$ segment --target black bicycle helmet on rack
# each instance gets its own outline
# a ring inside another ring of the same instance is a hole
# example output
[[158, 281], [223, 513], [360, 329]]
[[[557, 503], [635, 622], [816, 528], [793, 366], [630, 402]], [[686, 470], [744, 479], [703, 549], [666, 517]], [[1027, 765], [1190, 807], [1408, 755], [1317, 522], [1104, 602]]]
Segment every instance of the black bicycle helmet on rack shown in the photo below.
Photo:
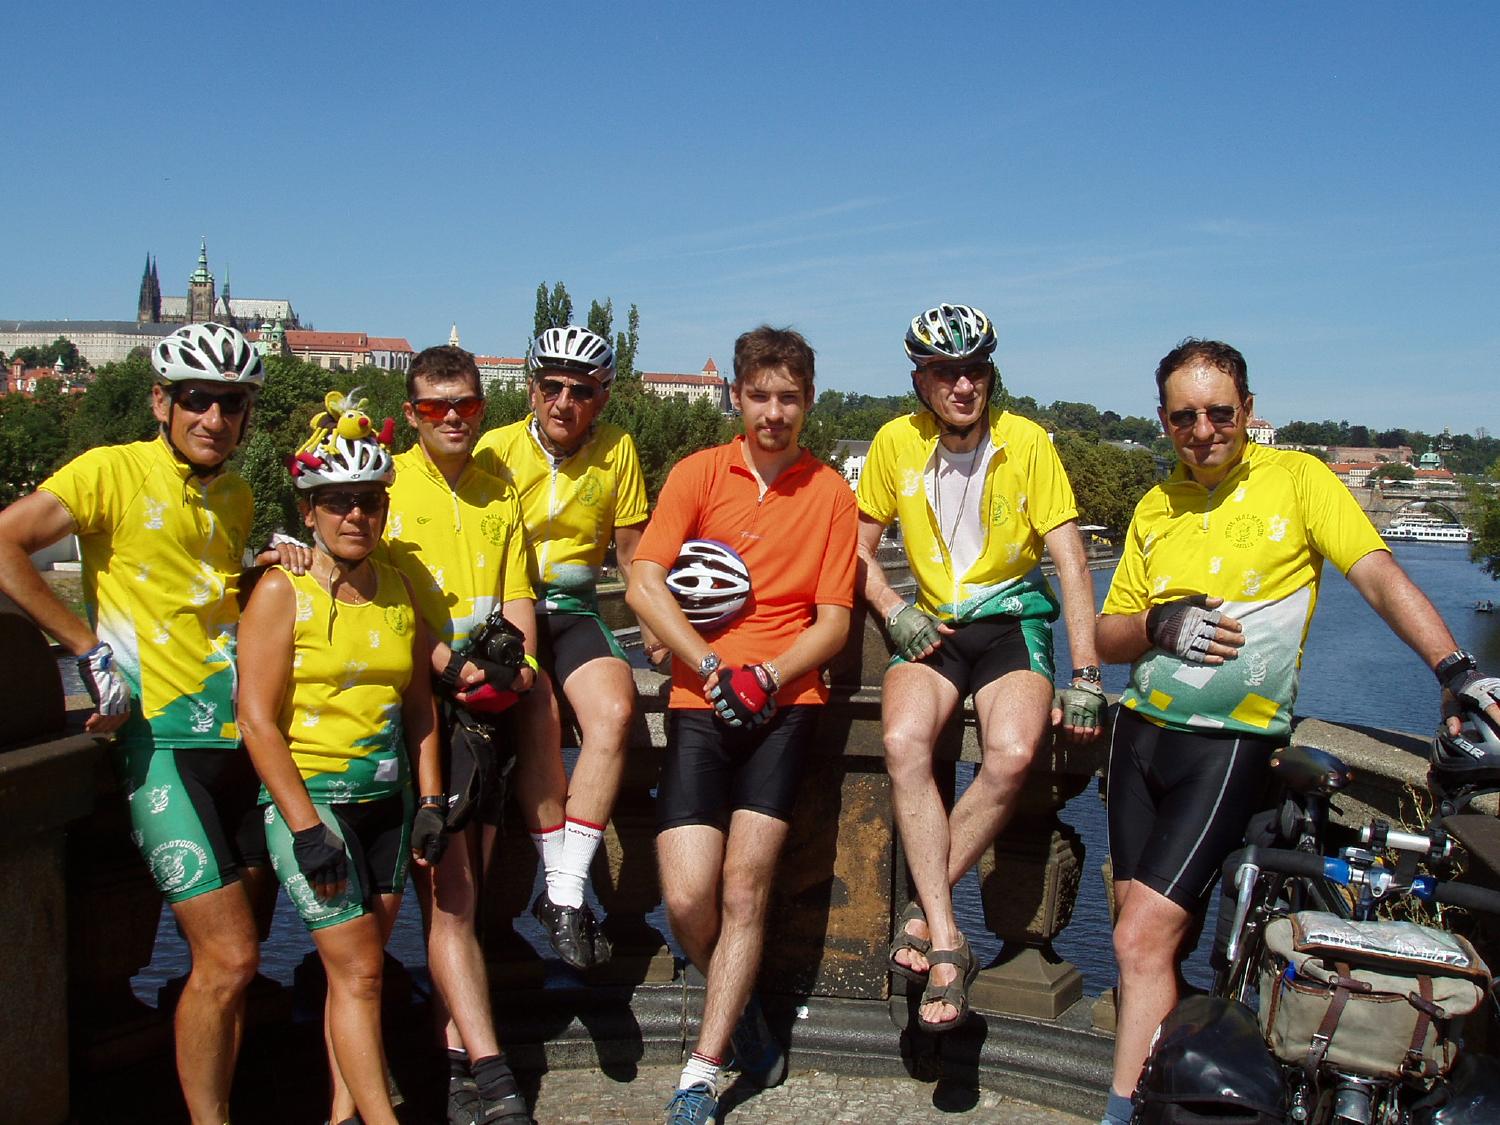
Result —
[[1436, 794], [1453, 795], [1465, 791], [1471, 794], [1478, 790], [1500, 790], [1500, 730], [1492, 719], [1483, 712], [1464, 706], [1460, 713], [1463, 723], [1459, 734], [1450, 734], [1445, 723], [1440, 725], [1433, 739], [1430, 757], [1429, 785]]

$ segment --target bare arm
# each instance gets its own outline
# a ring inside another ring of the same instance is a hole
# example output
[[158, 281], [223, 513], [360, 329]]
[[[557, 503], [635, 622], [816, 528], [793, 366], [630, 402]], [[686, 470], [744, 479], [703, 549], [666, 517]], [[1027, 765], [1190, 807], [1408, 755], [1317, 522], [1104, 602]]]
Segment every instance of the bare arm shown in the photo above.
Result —
[[238, 645], [239, 684], [237, 714], [240, 731], [253, 764], [290, 829], [295, 832], [316, 826], [320, 822], [277, 719], [291, 675], [294, 640], [295, 593], [286, 574], [274, 570], [267, 573], [257, 585], [241, 617]]
[[[435, 700], [431, 688], [431, 677], [425, 673], [423, 656], [431, 647], [424, 621], [417, 615], [413, 649], [413, 672], [402, 702], [403, 733], [407, 752], [411, 759], [419, 797], [443, 793], [442, 766]], [[417, 862], [426, 866], [427, 861], [419, 856]]]
[[1099, 664], [1099, 656], [1096, 646], [1093, 586], [1086, 555], [1076, 521], [1069, 521], [1049, 531], [1043, 538], [1055, 566], [1062, 595], [1064, 619], [1066, 623], [1073, 666], [1079, 667]]
[[865, 601], [884, 623], [905, 602], [889, 584], [877, 557], [879, 542], [886, 527], [861, 511], [858, 516], [856, 548], [857, 563], [856, 584]]
[[821, 667], [840, 651], [848, 635], [852, 611], [846, 607], [828, 604], [817, 604], [814, 620], [785, 651], [771, 659], [784, 684], [789, 684], [808, 672]]
[[60, 601], [31, 563], [30, 555], [58, 542], [77, 530], [72, 516], [56, 497], [46, 492], [35, 492], [11, 505], [0, 513], [0, 590], [13, 599], [42, 629], [75, 655], [82, 655], [100, 643], [94, 630]]
[[634, 560], [626, 595], [627, 604], [636, 615], [644, 630], [649, 629], [658, 640], [666, 645], [676, 659], [683, 661], [687, 667], [696, 669], [711, 648], [687, 619], [665, 583], [667, 571], [661, 564], [646, 560]]
[[[631, 568], [646, 525], [642, 523], [628, 527], [616, 527], [615, 534], [616, 557], [620, 575], [628, 590], [631, 583]], [[655, 658], [665, 654], [666, 648], [658, 639], [647, 625], [638, 619], [641, 630], [641, 640], [647, 656], [655, 664]]]
[[1457, 648], [1452, 634], [1430, 601], [1410, 579], [1388, 551], [1374, 549], [1349, 568], [1347, 578], [1365, 600], [1381, 617], [1397, 636], [1432, 668]]
[[1099, 614], [1096, 620], [1095, 634], [1098, 653], [1101, 662], [1126, 664], [1133, 663], [1153, 647], [1146, 632], [1147, 610], [1132, 614]]

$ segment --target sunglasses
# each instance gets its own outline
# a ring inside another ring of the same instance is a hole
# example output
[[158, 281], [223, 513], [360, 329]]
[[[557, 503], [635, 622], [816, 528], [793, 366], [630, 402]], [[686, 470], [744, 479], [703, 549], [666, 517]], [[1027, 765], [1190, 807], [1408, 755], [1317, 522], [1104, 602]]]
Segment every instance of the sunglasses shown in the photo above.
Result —
[[184, 388], [176, 391], [172, 397], [173, 403], [192, 413], [206, 414], [217, 404], [223, 416], [238, 416], [246, 412], [250, 404], [250, 393], [244, 390], [236, 390], [220, 394], [201, 388]]
[[1170, 412], [1167, 416], [1168, 423], [1175, 429], [1186, 430], [1194, 427], [1200, 414], [1205, 415], [1213, 426], [1220, 427], [1232, 424], [1237, 418], [1239, 407], [1235, 405], [1216, 404], [1201, 410], [1185, 408]]
[[585, 402], [593, 400], [599, 392], [599, 388], [585, 383], [568, 383], [555, 379], [539, 379], [537, 384], [545, 401], [552, 401], [560, 397], [566, 389], [574, 401]]
[[366, 490], [360, 491], [323, 489], [313, 495], [314, 505], [335, 516], [347, 516], [357, 507], [366, 515], [377, 515], [383, 512], [387, 506], [388, 496], [384, 490]]
[[456, 414], [462, 420], [471, 420], [483, 412], [486, 400], [478, 396], [466, 396], [458, 399], [434, 398], [415, 399], [411, 401], [411, 405], [420, 418], [428, 422], [435, 423], [440, 422], [446, 418], [450, 411]]
[[935, 378], [946, 383], [956, 383], [960, 377], [967, 377], [971, 383], [976, 384], [992, 375], [992, 368], [988, 363], [959, 365], [943, 364], [933, 364], [925, 367], [926, 372]]

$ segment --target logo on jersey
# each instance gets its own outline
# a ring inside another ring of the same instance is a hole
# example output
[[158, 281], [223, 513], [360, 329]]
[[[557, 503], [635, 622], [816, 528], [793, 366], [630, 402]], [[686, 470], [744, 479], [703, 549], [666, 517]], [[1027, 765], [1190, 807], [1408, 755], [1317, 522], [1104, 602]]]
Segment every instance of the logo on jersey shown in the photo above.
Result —
[[207, 869], [208, 859], [206, 850], [194, 841], [185, 839], [176, 839], [160, 844], [149, 853], [147, 860], [157, 884], [163, 893], [172, 894], [190, 889], [202, 879]]
[[188, 703], [193, 717], [191, 726], [192, 732], [205, 735], [214, 729], [217, 703], [212, 701], [204, 701], [189, 699]]
[[1248, 549], [1266, 536], [1265, 522], [1258, 516], [1251, 513], [1245, 513], [1233, 518], [1226, 527], [1225, 538], [1234, 546], [1241, 549]]
[[1267, 537], [1270, 541], [1279, 543], [1283, 541], [1289, 522], [1286, 517], [1278, 515], [1270, 518], [1270, 529]]
[[149, 498], [142, 498], [145, 509], [145, 528], [153, 530], [159, 530], [163, 528], [166, 503]]
[[159, 815], [167, 809], [170, 799], [171, 785], [163, 785], [149, 789], [149, 812], [154, 815]]
[[481, 533], [492, 545], [500, 545], [503, 541], [507, 522], [497, 513], [492, 512], [485, 515], [481, 520], [480, 527]]
[[603, 490], [596, 477], [590, 475], [584, 477], [574, 494], [579, 503], [589, 507], [597, 507], [603, 498]]
[[901, 492], [902, 497], [913, 497], [922, 489], [922, 475], [918, 470], [909, 468], [904, 471]]
[[387, 607], [384, 615], [387, 626], [399, 637], [405, 637], [410, 633], [413, 627], [413, 616], [411, 608], [406, 605], [393, 605]]
[[991, 508], [990, 519], [992, 526], [998, 526], [1006, 522], [1010, 515], [1010, 506], [1005, 497], [997, 495], [993, 500]]
[[404, 516], [400, 513], [393, 513], [387, 529], [389, 538], [400, 538], [404, 529]]

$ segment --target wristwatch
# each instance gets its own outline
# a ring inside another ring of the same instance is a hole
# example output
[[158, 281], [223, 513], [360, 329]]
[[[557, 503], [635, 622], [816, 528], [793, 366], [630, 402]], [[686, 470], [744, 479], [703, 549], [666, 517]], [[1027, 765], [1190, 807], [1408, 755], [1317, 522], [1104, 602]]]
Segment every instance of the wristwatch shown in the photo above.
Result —
[[722, 661], [719, 655], [710, 650], [700, 661], [698, 665], [698, 671], [701, 679], [705, 681], [720, 667]]
[[1455, 676], [1464, 671], [1474, 670], [1477, 666], [1477, 661], [1471, 653], [1460, 649], [1453, 652], [1441, 660], [1434, 668], [1434, 674], [1440, 684], [1446, 687]]
[[1100, 683], [1101, 673], [1099, 666], [1091, 664], [1081, 667], [1075, 667], [1072, 671], [1072, 679], [1085, 681], [1094, 684]]

